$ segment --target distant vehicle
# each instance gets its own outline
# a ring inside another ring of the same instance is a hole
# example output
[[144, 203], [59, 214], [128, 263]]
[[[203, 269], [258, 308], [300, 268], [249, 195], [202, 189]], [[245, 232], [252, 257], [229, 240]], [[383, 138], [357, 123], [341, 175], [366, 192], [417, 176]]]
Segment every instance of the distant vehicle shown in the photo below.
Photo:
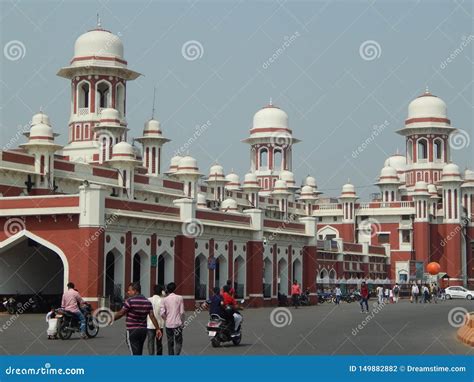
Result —
[[457, 298], [461, 298], [465, 299], [472, 300], [474, 296], [474, 291], [472, 291], [460, 286], [452, 286], [445, 289], [445, 297], [446, 299]]

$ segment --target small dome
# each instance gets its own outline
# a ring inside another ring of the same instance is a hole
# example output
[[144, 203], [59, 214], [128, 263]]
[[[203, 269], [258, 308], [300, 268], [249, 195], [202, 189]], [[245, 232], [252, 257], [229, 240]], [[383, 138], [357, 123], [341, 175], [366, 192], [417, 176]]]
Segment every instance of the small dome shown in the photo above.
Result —
[[36, 140], [41, 140], [52, 141], [54, 138], [53, 130], [51, 126], [43, 123], [39, 123], [32, 126], [31, 127], [29, 134], [29, 140], [35, 139]]
[[279, 179], [280, 180], [276, 180], [274, 187], [275, 191], [277, 189], [286, 189], [288, 188], [287, 183], [286, 181]]
[[388, 157], [385, 161], [384, 166], [389, 166], [393, 168], [398, 172], [404, 172], [406, 169], [407, 162], [405, 156], [401, 154], [395, 154]]
[[460, 177], [460, 171], [459, 167], [455, 164], [453, 163], [449, 163], [443, 167], [442, 174], [443, 179], [446, 176], [453, 176]]
[[169, 173], [175, 173], [178, 168], [179, 163], [182, 158], [182, 156], [176, 155], [177, 156], [173, 156], [170, 161], [170, 166], [168, 172]]
[[123, 43], [118, 36], [106, 30], [98, 28], [87, 32], [78, 37], [75, 43], [74, 52], [74, 58], [95, 56], [98, 57], [110, 57], [123, 59], [124, 53]]
[[280, 179], [285, 181], [289, 187], [296, 185], [295, 184], [295, 179], [294, 175], [291, 171], [283, 170], [282, 172], [281, 170], [279, 177]]
[[208, 181], [225, 181], [224, 171], [223, 166], [220, 165], [216, 163], [210, 167]]
[[184, 156], [179, 162], [177, 170], [175, 174], [176, 175], [200, 175], [198, 166], [197, 161], [196, 159], [190, 156]]
[[45, 124], [51, 126], [50, 120], [48, 115], [44, 114], [41, 110], [40, 112], [34, 115], [33, 116], [30, 125], [32, 126], [38, 124]]
[[142, 152], [140, 148], [136, 146], [132, 145], [132, 146], [134, 150], [134, 152], [135, 158], [141, 160], [142, 158]]
[[233, 172], [230, 172], [225, 178], [227, 182], [226, 186], [225, 187], [226, 189], [231, 191], [235, 191], [240, 189], [240, 180], [238, 175]]
[[464, 180], [469, 181], [473, 181], [474, 179], [474, 171], [467, 169], [466, 169], [464, 173]]
[[244, 177], [244, 183], [242, 188], [245, 189], [256, 189], [260, 188], [257, 178], [257, 176], [253, 173], [246, 173]]
[[312, 176], [307, 176], [305, 180], [305, 185], [310, 186], [314, 188], [318, 188], [317, 187], [316, 179]]
[[381, 179], [382, 177], [393, 178], [398, 178], [396, 169], [390, 166], [384, 166], [386, 167], [382, 168], [380, 175]]
[[146, 138], [146, 136], [161, 135], [162, 133], [160, 123], [160, 122], [154, 119], [150, 119], [149, 121], [145, 122], [144, 127], [143, 133]]
[[127, 142], [123, 141], [116, 144], [112, 147], [112, 157], [115, 159], [135, 159], [135, 150], [133, 146]]
[[299, 199], [300, 200], [312, 200], [316, 199], [316, 195], [314, 191], [313, 187], [309, 186], [310, 185], [306, 185], [301, 188], [301, 191]]
[[437, 189], [435, 185], [433, 184], [428, 184], [428, 188], [427, 189], [429, 194], [437, 196]]
[[408, 109], [408, 119], [419, 118], [426, 118], [430, 117], [447, 119], [447, 110], [446, 103], [439, 97], [435, 96], [428, 92], [426, 92], [415, 99], [409, 104]]
[[231, 198], [226, 198], [221, 204], [221, 210], [226, 211], [234, 211], [234, 212], [238, 210], [236, 200], [235, 200]]
[[354, 185], [348, 183], [344, 185], [343, 184], [341, 195], [343, 197], [354, 197], [356, 194]]
[[[108, 127], [123, 127], [120, 123], [120, 116], [118, 110], [111, 108], [106, 108], [102, 110], [100, 117], [99, 128]], [[94, 128], [97, 130], [97, 127]]]
[[253, 117], [253, 129], [270, 128], [275, 128], [288, 129], [288, 114], [281, 109], [273, 105], [269, 105], [259, 110]]
[[424, 181], [416, 181], [414, 189], [415, 193], [420, 194], [428, 194], [428, 184]]

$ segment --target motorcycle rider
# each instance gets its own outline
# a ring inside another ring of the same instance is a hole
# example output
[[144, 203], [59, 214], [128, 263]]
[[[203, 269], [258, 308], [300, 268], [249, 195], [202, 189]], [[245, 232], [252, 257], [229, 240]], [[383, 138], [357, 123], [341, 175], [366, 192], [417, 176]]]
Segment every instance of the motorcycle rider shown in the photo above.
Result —
[[219, 317], [224, 317], [223, 300], [223, 298], [220, 293], [220, 289], [218, 287], [214, 287], [213, 291], [213, 295], [208, 302], [209, 306], [209, 313], [210, 315], [215, 314], [221, 316]]
[[237, 332], [239, 326], [242, 320], [242, 317], [238, 311], [237, 312], [238, 306], [237, 301], [232, 297], [230, 293], [230, 288], [228, 284], [223, 287], [223, 292], [222, 296], [226, 314], [226, 318], [233, 324], [233, 332]]
[[85, 302], [79, 293], [75, 288], [75, 284], [70, 281], [67, 285], [68, 290], [63, 294], [62, 298], [61, 307], [67, 311], [75, 315], [80, 322], [80, 330], [82, 339], [87, 339], [86, 330], [86, 320], [84, 315], [80, 308], [81, 305], [85, 304]]

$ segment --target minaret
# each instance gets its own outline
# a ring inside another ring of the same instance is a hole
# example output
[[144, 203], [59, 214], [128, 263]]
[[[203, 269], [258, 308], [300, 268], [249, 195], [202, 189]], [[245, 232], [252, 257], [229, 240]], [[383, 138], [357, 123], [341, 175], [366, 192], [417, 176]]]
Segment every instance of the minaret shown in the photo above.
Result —
[[196, 159], [188, 155], [180, 159], [177, 169], [174, 173], [170, 174], [180, 181], [184, 183], [184, 189], [183, 187], [184, 196], [188, 198], [193, 199], [197, 198], [197, 180], [203, 176], [199, 171]]
[[133, 146], [126, 142], [120, 142], [112, 147], [112, 157], [107, 163], [118, 170], [119, 176], [118, 180], [119, 184], [120, 196], [133, 200], [134, 198], [134, 180], [135, 168], [141, 164], [139, 160], [136, 159], [135, 152]]
[[287, 216], [288, 206], [288, 200], [291, 193], [288, 189], [288, 187], [287, 183], [283, 180], [279, 179], [275, 183], [272, 193], [272, 197], [274, 197], [278, 202], [280, 212], [282, 212], [284, 217], [285, 220]]
[[141, 143], [143, 147], [143, 165], [147, 170], [147, 174], [151, 176], [159, 176], [161, 173], [162, 146], [171, 140], [163, 137], [159, 121], [152, 118], [145, 123], [142, 137], [137, 138], [134, 140]]
[[288, 116], [283, 110], [273, 105], [270, 101], [270, 104], [261, 109], [254, 115], [253, 124], [249, 137], [242, 141], [250, 145], [250, 154], [251, 170], [257, 177], [261, 189], [260, 194], [263, 196], [269, 196], [274, 188], [275, 183], [278, 179], [281, 171], [286, 170], [291, 172], [292, 166], [292, 145], [301, 141], [292, 137], [292, 132], [288, 126]]
[[307, 185], [306, 185], [301, 188], [300, 198], [299, 196], [299, 201], [304, 203], [305, 204], [306, 214], [308, 216], [312, 216], [312, 207], [317, 198], [317, 194], [316, 194], [311, 186]]
[[225, 198], [225, 186], [228, 182], [225, 177], [224, 171], [223, 167], [216, 162], [210, 169], [208, 178], [207, 178], [206, 182], [209, 188], [213, 190], [213, 197], [214, 201], [222, 202]]
[[259, 183], [258, 183], [256, 175], [251, 172], [245, 175], [243, 184], [242, 189], [248, 200], [252, 208], [257, 209], [259, 204], [259, 198], [258, 193], [260, 189]]
[[62, 146], [55, 144], [54, 139], [58, 134], [54, 133], [50, 123], [49, 117], [41, 111], [40, 113], [34, 115], [32, 118], [30, 132], [23, 134], [28, 138], [28, 142], [19, 146], [23, 148], [30, 154], [34, 156], [35, 160], [34, 188], [39, 189], [49, 189], [54, 191], [54, 155], [56, 151], [60, 150]]
[[64, 148], [62, 155], [70, 159], [88, 162], [96, 161], [99, 147], [94, 129], [99, 123], [104, 109], [111, 108], [118, 110], [120, 123], [126, 126], [126, 91], [127, 81], [136, 79], [140, 74], [127, 68], [127, 63], [124, 59], [124, 51], [122, 42], [118, 36], [102, 28], [99, 20], [97, 27], [81, 35], [75, 42], [74, 55], [69, 66], [59, 69], [58, 76], [71, 80], [71, 112], [69, 122], [69, 134], [68, 145]]
[[382, 202], [393, 202], [399, 200], [398, 193], [398, 188], [400, 184], [399, 178], [397, 172], [397, 170], [389, 166], [385, 166], [381, 171], [380, 175], [379, 180], [376, 184], [379, 188], [381, 192], [382, 196]]
[[405, 121], [405, 127], [396, 132], [406, 137], [407, 168], [405, 177], [406, 187], [411, 191], [417, 181], [422, 181], [435, 184], [441, 179], [441, 172], [444, 166], [448, 163], [450, 158], [449, 137], [456, 129], [451, 127], [451, 123], [447, 116], [447, 110], [446, 103], [441, 99], [427, 91], [411, 102], [408, 107], [408, 117]]
[[102, 112], [100, 116], [99, 124], [93, 127], [93, 132], [97, 139], [99, 146], [99, 151], [98, 158], [94, 157], [92, 162], [104, 163], [112, 158], [112, 149], [113, 145], [126, 140], [126, 134], [128, 129], [121, 119], [118, 110], [110, 108], [105, 108]]
[[355, 242], [355, 202], [358, 198], [355, 191], [355, 187], [350, 183], [346, 183], [342, 188], [341, 194], [339, 198], [342, 205], [343, 213], [341, 235], [344, 241], [351, 242]]
[[425, 262], [425, 264], [430, 261], [430, 227], [429, 206], [430, 196], [427, 183], [423, 181], [418, 181], [415, 185], [413, 193], [413, 198], [415, 210], [415, 216], [413, 226], [413, 246], [415, 253], [415, 260]]

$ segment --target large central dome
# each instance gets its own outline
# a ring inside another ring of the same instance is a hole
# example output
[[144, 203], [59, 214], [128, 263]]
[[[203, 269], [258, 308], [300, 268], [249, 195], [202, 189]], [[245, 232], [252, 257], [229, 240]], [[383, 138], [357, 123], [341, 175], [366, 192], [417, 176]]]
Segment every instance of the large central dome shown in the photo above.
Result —
[[254, 116], [253, 119], [253, 126], [252, 130], [257, 129], [264, 129], [268, 128], [279, 129], [288, 129], [288, 116], [286, 112], [279, 108], [272, 105], [261, 108]]
[[74, 58], [94, 56], [99, 57], [110, 57], [123, 59], [124, 53], [123, 43], [118, 36], [106, 30], [98, 28], [87, 32], [78, 37], [75, 43], [74, 54]]

